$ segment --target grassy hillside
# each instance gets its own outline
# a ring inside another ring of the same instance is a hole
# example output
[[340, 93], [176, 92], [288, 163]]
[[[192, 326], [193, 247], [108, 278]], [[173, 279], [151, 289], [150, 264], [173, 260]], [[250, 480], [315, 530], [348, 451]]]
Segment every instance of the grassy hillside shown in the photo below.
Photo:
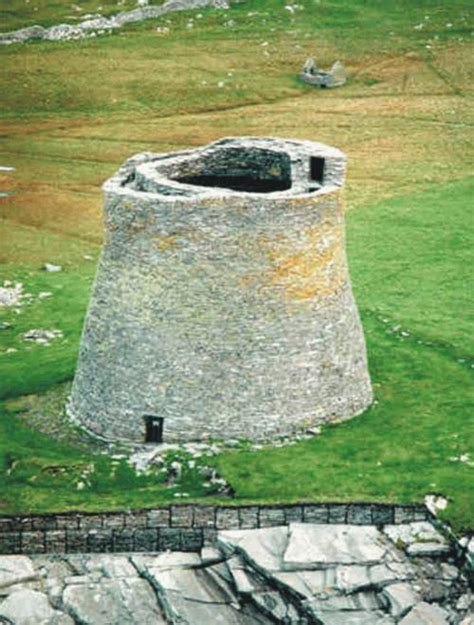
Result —
[[[0, 310], [0, 320], [11, 325], [0, 331], [0, 396], [5, 398], [0, 422], [0, 511], [94, 509], [152, 505], [175, 496], [157, 476], [137, 477], [122, 463], [94, 455], [95, 475], [85, 492], [75, 487], [91, 457], [88, 450], [36, 434], [34, 428], [61, 412], [68, 387], [54, 385], [72, 378], [81, 327], [102, 238], [100, 185], [127, 156], [142, 150], [160, 151], [200, 145], [226, 135], [254, 134], [313, 139], [335, 145], [348, 153], [347, 208], [348, 253], [354, 286], [365, 328], [377, 402], [365, 415], [349, 423], [325, 428], [321, 437], [279, 450], [229, 453], [218, 460], [219, 471], [231, 482], [240, 500], [337, 500], [420, 501], [427, 492], [441, 492], [451, 500], [446, 517], [458, 528], [472, 526], [472, 443], [474, 426], [469, 411], [472, 352], [472, 251], [472, 132], [473, 118], [472, 9], [469, 2], [363, 0], [299, 1], [303, 9], [289, 12], [281, 0], [249, 0], [228, 10], [181, 13], [127, 27], [112, 35], [76, 42], [43, 42], [1, 47], [0, 165], [17, 167], [15, 172], [0, 172], [0, 191], [13, 192], [0, 200], [0, 278], [24, 284], [22, 306]], [[70, 3], [32, 0], [27, 11], [19, 2], [0, 9], [7, 30], [35, 22], [67, 21]], [[348, 67], [349, 83], [342, 89], [321, 92], [299, 82], [296, 76], [305, 58], [311, 55], [324, 67], [339, 59]], [[25, 342], [21, 335], [34, 328], [62, 330], [63, 335], [46, 346]], [[203, 488], [191, 471], [183, 487], [193, 497], [203, 497]], [[51, 274], [40, 269], [45, 262], [62, 265], [63, 271]], [[93, 12], [99, 2], [76, 2], [86, 12]], [[102, 2], [104, 14], [115, 12], [115, 2]], [[59, 473], [47, 468], [56, 465], [72, 467]], [[169, 34], [157, 33], [156, 26], [169, 28]], [[45, 395], [18, 396], [46, 391]]]

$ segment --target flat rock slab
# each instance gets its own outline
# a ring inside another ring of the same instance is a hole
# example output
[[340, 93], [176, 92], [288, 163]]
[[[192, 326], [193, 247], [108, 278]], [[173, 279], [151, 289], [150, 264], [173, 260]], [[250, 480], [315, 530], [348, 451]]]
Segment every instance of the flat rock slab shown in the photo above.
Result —
[[[470, 625], [470, 611], [473, 601], [467, 580], [458, 568], [444, 537], [428, 523], [409, 523], [380, 529], [372, 526], [294, 524], [285, 527], [219, 532], [216, 546], [203, 548], [202, 553], [166, 552], [160, 553], [11, 556], [0, 557], [0, 621], [17, 625], [195, 625], [359, 625]], [[414, 553], [412, 547], [419, 544], [432, 547]]]
[[295, 524], [289, 526], [288, 546], [283, 556], [284, 567], [288, 569], [320, 568], [325, 565], [348, 564], [376, 564], [382, 561], [387, 551], [387, 547], [378, 529], [372, 526], [326, 525]]
[[8, 592], [6, 589], [20, 583], [28, 582], [38, 578], [38, 574], [29, 558], [25, 556], [1, 556], [0, 575], [0, 595]]

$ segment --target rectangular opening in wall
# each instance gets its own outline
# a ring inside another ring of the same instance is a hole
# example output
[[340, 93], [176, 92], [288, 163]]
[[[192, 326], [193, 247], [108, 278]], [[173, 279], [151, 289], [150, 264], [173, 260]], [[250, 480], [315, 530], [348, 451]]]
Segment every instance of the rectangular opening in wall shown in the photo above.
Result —
[[145, 423], [145, 443], [161, 443], [163, 440], [163, 428], [164, 418], [151, 415], [147, 415], [144, 417]]
[[310, 176], [311, 180], [319, 183], [323, 184], [324, 171], [325, 163], [325, 159], [320, 157], [310, 157]]

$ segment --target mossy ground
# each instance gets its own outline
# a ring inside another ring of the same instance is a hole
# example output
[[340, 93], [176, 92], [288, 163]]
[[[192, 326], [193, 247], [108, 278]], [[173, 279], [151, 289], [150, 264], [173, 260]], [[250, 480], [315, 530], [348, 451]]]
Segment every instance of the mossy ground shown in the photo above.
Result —
[[[344, 0], [299, 2], [305, 9], [290, 13], [279, 0], [249, 0], [226, 11], [174, 14], [125, 28], [112, 35], [76, 42], [36, 43], [2, 48], [0, 165], [16, 166], [16, 172], [0, 174], [0, 190], [15, 194], [0, 200], [1, 276], [22, 283], [33, 298], [19, 312], [1, 312], [12, 327], [1, 331], [0, 392], [5, 399], [0, 424], [0, 512], [151, 506], [173, 498], [173, 491], [155, 476], [136, 478], [125, 464], [82, 449], [74, 437], [60, 441], [36, 433], [25, 417], [33, 404], [46, 418], [62, 408], [53, 386], [72, 377], [82, 322], [101, 244], [101, 183], [128, 156], [142, 150], [162, 151], [200, 145], [226, 135], [254, 134], [313, 139], [333, 144], [347, 152], [349, 163], [346, 198], [348, 251], [355, 292], [364, 323], [377, 404], [353, 421], [324, 428], [320, 437], [281, 449], [226, 454], [217, 461], [220, 472], [230, 481], [239, 500], [292, 501], [299, 499], [329, 500], [420, 501], [427, 492], [440, 492], [450, 499], [446, 514], [455, 527], [472, 527], [472, 465], [454, 459], [470, 453], [474, 459], [469, 355], [473, 350], [469, 307], [472, 303], [472, 180], [472, 13], [470, 2]], [[316, 91], [295, 78], [305, 57], [312, 55], [325, 67], [338, 58], [348, 67], [350, 80], [342, 90]], [[64, 335], [48, 347], [24, 343], [22, 333], [37, 327], [61, 329]], [[65, 20], [69, 3], [36, 2], [39, 24]], [[19, 3], [10, 3], [7, 30], [33, 23]], [[83, 492], [75, 487], [85, 464], [96, 465], [93, 481]], [[185, 488], [192, 498], [205, 496], [199, 481], [189, 474]], [[44, 261], [62, 265], [64, 271], [52, 274], [40, 270]], [[50, 472], [50, 465], [74, 465], [70, 471]], [[47, 391], [44, 397], [17, 398], [21, 394]], [[77, 3], [90, 13], [99, 3]], [[105, 13], [115, 13], [114, 3], [103, 3]], [[157, 25], [170, 27], [168, 36], [156, 32]], [[46, 291], [53, 295], [39, 300], [38, 293]]]

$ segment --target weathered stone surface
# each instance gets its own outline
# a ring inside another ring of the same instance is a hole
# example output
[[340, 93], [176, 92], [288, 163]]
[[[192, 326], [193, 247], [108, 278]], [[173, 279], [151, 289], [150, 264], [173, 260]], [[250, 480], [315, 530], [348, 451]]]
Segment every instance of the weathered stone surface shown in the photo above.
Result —
[[418, 555], [423, 556], [436, 556], [449, 552], [451, 548], [445, 537], [430, 523], [425, 521], [396, 525], [392, 526], [388, 525], [384, 527], [384, 532], [396, 546], [407, 551], [408, 554], [414, 556]]
[[282, 557], [288, 541], [288, 528], [284, 527], [278, 527], [256, 530], [224, 531], [218, 535], [218, 544], [228, 553], [233, 553], [236, 549], [240, 552], [244, 551], [247, 557], [259, 567], [270, 570], [280, 570], [282, 562]]
[[325, 71], [317, 67], [315, 62], [312, 58], [308, 58], [305, 63], [300, 78], [302, 81], [315, 86], [325, 88], [332, 88], [344, 85], [347, 79], [346, 73], [344, 68], [340, 61], [335, 62], [329, 71]]
[[319, 564], [339, 564], [377, 563], [381, 561], [387, 550], [380, 538], [380, 534], [376, 528], [371, 526], [363, 526], [357, 527], [345, 525], [334, 526], [320, 525], [291, 524], [290, 528], [288, 545], [283, 558], [286, 567], [302, 568], [306, 566], [313, 568]]
[[438, 606], [422, 602], [414, 607], [400, 622], [400, 625], [448, 625], [448, 613]]
[[394, 617], [399, 618], [408, 612], [413, 606], [419, 602], [420, 598], [410, 585], [406, 583], [400, 583], [396, 584], [392, 584], [386, 587], [383, 592], [384, 597], [386, 597], [390, 605], [390, 612]]
[[198, 555], [192, 554], [188, 558], [182, 554], [166, 554], [165, 557], [158, 556], [155, 560], [134, 558], [134, 561], [139, 569], [155, 588], [161, 598], [167, 620], [171, 623], [185, 623], [191, 625], [207, 625], [211, 623], [220, 623], [228, 625], [248, 625], [268, 622], [264, 617], [250, 610], [245, 606], [239, 606], [238, 600], [231, 587], [215, 566], [201, 568], [201, 562]]
[[[309, 425], [359, 414], [372, 399], [362, 330], [352, 294], [345, 255], [342, 192], [346, 157], [337, 149], [311, 142], [246, 137], [221, 140], [203, 148], [170, 154], [141, 154], [129, 160], [105, 185], [106, 240], [89, 308], [69, 409], [70, 417], [101, 438], [146, 441], [146, 414], [162, 420], [164, 442], [218, 438], [264, 440], [305, 431]], [[280, 510], [267, 510], [259, 517], [262, 526], [288, 522]], [[343, 505], [330, 522], [345, 522], [348, 507]]]
[[68, 616], [54, 610], [49, 603], [47, 597], [43, 593], [32, 590], [20, 590], [13, 593], [0, 604], [0, 618], [5, 617], [11, 621], [15, 625], [74, 625], [72, 619]]
[[17, 584], [28, 582], [38, 578], [38, 574], [35, 570], [32, 561], [27, 556], [1, 556], [0, 577], [0, 594], [4, 593], [6, 589]]
[[66, 587], [63, 597], [64, 606], [73, 616], [76, 620], [85, 625], [113, 625], [119, 623], [126, 623], [132, 625], [158, 625], [165, 622], [162, 617], [153, 592], [149, 585], [143, 580], [135, 578], [122, 578], [109, 580], [94, 584], [74, 584]]
[[[407, 523], [395, 536], [392, 526], [386, 533], [373, 526], [316, 525], [293, 523], [288, 526], [220, 532], [216, 547], [204, 547], [201, 553], [176, 551], [153, 554], [85, 554], [61, 556], [36, 555], [0, 557], [0, 615], [19, 625], [72, 625], [73, 621], [82, 625], [120, 625], [172, 623], [178, 625], [269, 625], [277, 622], [283, 625], [463, 625], [469, 625], [472, 599], [466, 578], [454, 564], [449, 553], [410, 556], [408, 549], [399, 550], [401, 536], [410, 541], [424, 536], [430, 542], [434, 540], [432, 531], [426, 524]], [[195, 530], [191, 528], [140, 528], [116, 531], [136, 533], [170, 531], [183, 542], [183, 534], [213, 530]]]

